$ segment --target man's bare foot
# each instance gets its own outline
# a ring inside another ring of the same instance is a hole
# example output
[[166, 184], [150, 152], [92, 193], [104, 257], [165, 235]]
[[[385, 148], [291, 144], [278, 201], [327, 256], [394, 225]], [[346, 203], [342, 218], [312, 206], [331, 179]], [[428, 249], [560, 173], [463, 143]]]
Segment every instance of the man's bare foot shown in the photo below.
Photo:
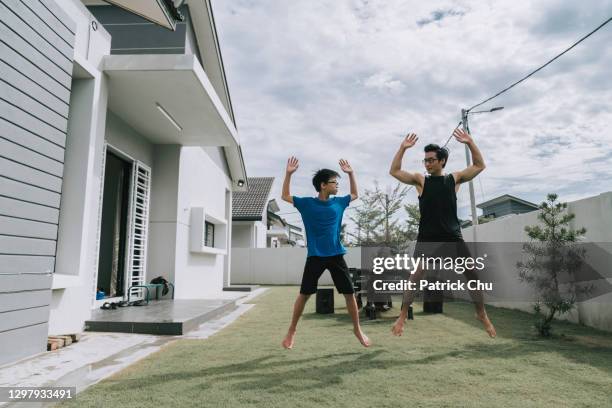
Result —
[[393, 335], [397, 336], [401, 336], [403, 332], [404, 328], [405, 317], [404, 317], [400, 315], [397, 319], [392, 327], [392, 331]]
[[357, 338], [361, 344], [365, 347], [369, 347], [371, 345], [371, 341], [370, 340], [361, 330], [362, 329], [354, 329], [354, 333]]
[[477, 312], [475, 316], [477, 320], [481, 321], [482, 322], [486, 332], [488, 333], [491, 338], [495, 338], [496, 336], [496, 331], [486, 312]]
[[292, 348], [294, 344], [294, 340], [296, 332], [294, 331], [288, 331], [288, 332], [283, 341], [282, 342], [282, 346], [286, 349], [292, 349]]

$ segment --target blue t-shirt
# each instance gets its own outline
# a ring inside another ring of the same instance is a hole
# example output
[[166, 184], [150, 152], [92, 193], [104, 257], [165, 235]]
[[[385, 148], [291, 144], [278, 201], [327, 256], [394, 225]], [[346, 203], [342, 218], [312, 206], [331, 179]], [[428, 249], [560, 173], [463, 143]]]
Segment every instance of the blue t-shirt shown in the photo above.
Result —
[[300, 213], [305, 227], [306, 237], [307, 241], [308, 257], [313, 256], [327, 257], [336, 255], [345, 254], [346, 250], [340, 242], [340, 234], [342, 219], [344, 211], [348, 206], [351, 200], [351, 196], [348, 195], [340, 197], [332, 197], [325, 201], [315, 197], [299, 197], [293, 196], [293, 203]]

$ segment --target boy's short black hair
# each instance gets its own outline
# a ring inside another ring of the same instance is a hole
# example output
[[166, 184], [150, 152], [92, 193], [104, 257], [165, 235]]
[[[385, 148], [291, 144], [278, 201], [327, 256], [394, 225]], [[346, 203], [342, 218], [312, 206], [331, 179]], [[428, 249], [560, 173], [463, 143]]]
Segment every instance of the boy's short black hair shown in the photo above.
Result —
[[449, 150], [445, 147], [440, 147], [439, 145], [435, 144], [429, 144], [424, 147], [424, 152], [436, 152], [436, 157], [439, 161], [440, 160], [444, 159], [445, 161], [443, 165], [443, 169], [444, 168], [448, 160], [449, 154]]
[[312, 181], [314, 187], [317, 192], [321, 192], [321, 183], [326, 183], [333, 177], [339, 178], [340, 176], [336, 171], [329, 169], [319, 169], [314, 175]]

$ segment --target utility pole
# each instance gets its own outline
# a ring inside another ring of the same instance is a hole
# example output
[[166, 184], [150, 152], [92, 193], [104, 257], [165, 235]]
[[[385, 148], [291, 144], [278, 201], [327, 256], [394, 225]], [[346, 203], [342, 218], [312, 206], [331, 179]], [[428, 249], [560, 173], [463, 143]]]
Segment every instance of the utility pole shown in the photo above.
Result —
[[385, 235], [386, 245], [390, 245], [390, 241], [389, 220], [389, 195], [385, 193], [385, 203], [384, 207], [385, 215]]
[[[474, 191], [473, 180], [469, 181], [470, 204], [471, 206], [472, 224], [474, 227], [474, 233], [475, 231], [475, 226], [478, 225], [478, 219], [476, 210], [475, 195]], [[462, 109], [461, 113], [462, 115], [462, 127], [465, 132], [469, 133], [468, 118], [468, 110]], [[472, 165], [472, 161], [470, 151], [467, 144], [465, 145], [466, 161], [468, 167]]]

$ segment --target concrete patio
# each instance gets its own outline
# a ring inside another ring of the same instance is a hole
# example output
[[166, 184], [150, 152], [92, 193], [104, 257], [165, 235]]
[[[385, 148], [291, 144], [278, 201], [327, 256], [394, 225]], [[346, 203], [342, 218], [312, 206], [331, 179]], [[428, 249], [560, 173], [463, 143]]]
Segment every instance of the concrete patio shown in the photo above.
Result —
[[92, 318], [85, 322], [85, 331], [131, 333], [164, 335], [182, 335], [189, 331], [194, 329], [204, 322], [223, 314], [231, 311], [236, 308], [234, 299], [194, 299], [192, 300], [151, 300], [148, 305], [121, 307], [111, 310], [95, 310], [92, 314]]

